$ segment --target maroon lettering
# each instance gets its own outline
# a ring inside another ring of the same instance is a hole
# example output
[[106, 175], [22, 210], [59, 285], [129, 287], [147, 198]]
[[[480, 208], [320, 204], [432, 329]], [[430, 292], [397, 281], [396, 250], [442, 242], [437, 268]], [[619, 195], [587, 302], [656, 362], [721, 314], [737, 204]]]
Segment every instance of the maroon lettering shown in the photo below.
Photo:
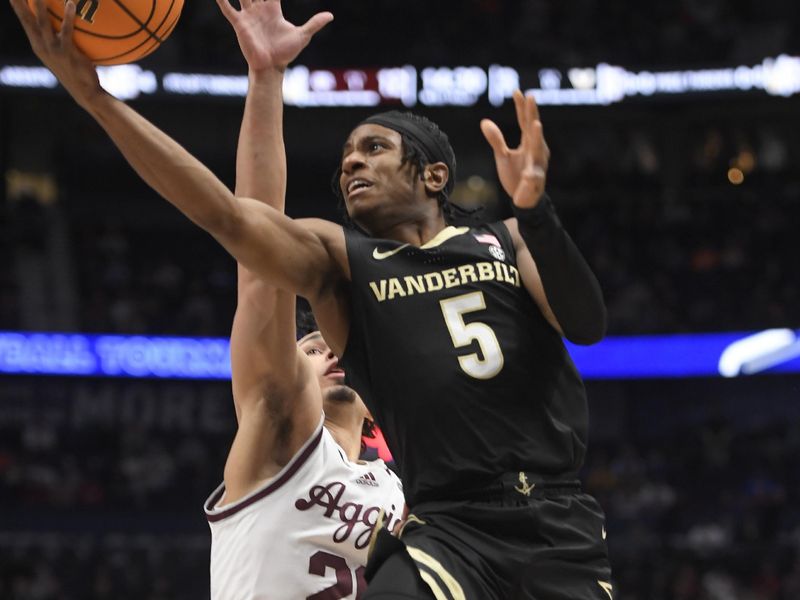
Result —
[[353, 576], [344, 558], [321, 550], [315, 553], [310, 557], [309, 564], [309, 573], [315, 575], [324, 576], [327, 569], [330, 568], [334, 570], [336, 577], [336, 583], [329, 587], [307, 597], [306, 600], [340, 600], [351, 594], [353, 590]]
[[[345, 484], [338, 482], [333, 482], [326, 485], [315, 485], [310, 491], [308, 500], [298, 499], [294, 505], [300, 510], [306, 511], [313, 506], [318, 505], [326, 508], [325, 516], [329, 518], [339, 509], [338, 503], [342, 496], [346, 488]], [[332, 494], [332, 488], [337, 488], [336, 494]]]
[[363, 521], [369, 527], [359, 534], [355, 542], [355, 547], [360, 549], [366, 547], [369, 543], [380, 509], [379, 507], [370, 507], [364, 512]]
[[[380, 508], [375, 506], [365, 508], [363, 504], [352, 502], [342, 502], [342, 498], [346, 490], [346, 484], [339, 482], [332, 482], [325, 485], [316, 485], [311, 488], [308, 498], [296, 500], [295, 506], [298, 510], [305, 511], [317, 506], [325, 509], [324, 515], [329, 518], [338, 519], [342, 524], [334, 531], [333, 540], [338, 543], [348, 540], [357, 525], [363, 525], [367, 527], [357, 535], [354, 542], [355, 548], [360, 549], [364, 548], [368, 545]], [[393, 517], [393, 513], [389, 513], [386, 523], [388, 525]]]
[[356, 600], [360, 599], [362, 594], [366, 591], [367, 583], [365, 577], [365, 570], [366, 570], [364, 566], [360, 566], [355, 570], [356, 578]]

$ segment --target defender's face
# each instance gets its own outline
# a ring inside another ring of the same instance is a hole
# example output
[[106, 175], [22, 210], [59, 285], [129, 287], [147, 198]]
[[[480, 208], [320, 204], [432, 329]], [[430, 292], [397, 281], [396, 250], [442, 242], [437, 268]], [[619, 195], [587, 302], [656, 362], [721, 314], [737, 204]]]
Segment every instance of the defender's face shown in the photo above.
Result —
[[371, 231], [370, 225], [377, 219], [383, 221], [392, 214], [405, 214], [414, 202], [420, 190], [424, 193], [424, 186], [415, 175], [411, 164], [403, 164], [403, 148], [401, 135], [394, 130], [375, 124], [365, 124], [358, 127], [353, 131], [344, 145], [341, 166], [340, 187], [348, 213], [355, 222]]
[[349, 411], [355, 411], [360, 419], [368, 417], [369, 413], [360, 396], [351, 388], [345, 385], [345, 372], [338, 366], [338, 359], [328, 346], [321, 334], [317, 331], [307, 335], [298, 342], [298, 346], [309, 358], [313, 366], [319, 382], [323, 398], [323, 409], [327, 415], [340, 414], [342, 410]]
[[338, 366], [338, 359], [331, 350], [323, 338], [319, 331], [308, 334], [298, 342], [298, 346], [309, 358], [313, 366], [323, 392], [329, 387], [337, 385], [344, 385], [345, 375], [344, 371]]

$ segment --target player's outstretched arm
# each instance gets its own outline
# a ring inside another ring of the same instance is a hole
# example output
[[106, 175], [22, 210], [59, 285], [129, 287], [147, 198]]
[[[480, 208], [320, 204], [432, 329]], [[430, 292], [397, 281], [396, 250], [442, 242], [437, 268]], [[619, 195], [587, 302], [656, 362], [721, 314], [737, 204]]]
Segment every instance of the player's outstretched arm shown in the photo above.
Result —
[[545, 191], [546, 176], [550, 153], [545, 141], [537, 107], [533, 97], [524, 97], [520, 91], [516, 91], [513, 98], [521, 134], [521, 142], [518, 148], [510, 149], [496, 124], [485, 118], [481, 123], [481, 129], [493, 150], [501, 184], [512, 199], [515, 217], [506, 222], [517, 246], [518, 262], [523, 281], [544, 315], [553, 326], [569, 340], [581, 344], [595, 343], [604, 337], [606, 328], [606, 311], [599, 283], [580, 252], [562, 226]]
[[[233, 502], [251, 492], [261, 481], [274, 474], [290, 460], [314, 432], [322, 413], [322, 396], [309, 363], [297, 346], [295, 335], [295, 295], [278, 289], [239, 264], [237, 307], [231, 334], [232, 387], [239, 428], [225, 466], [226, 499]], [[217, 0], [223, 13], [234, 28], [249, 68], [249, 85], [238, 143], [236, 166], [236, 195], [251, 197], [283, 212], [286, 187], [286, 161], [282, 130], [283, 109], [282, 90], [284, 68], [306, 45], [315, 31], [294, 26], [283, 19], [279, 2], [242, 2], [241, 10], [234, 10], [227, 0]], [[318, 16], [313, 21], [322, 26], [327, 20]]]
[[[344, 246], [343, 235], [337, 226], [316, 221], [313, 228], [291, 220], [281, 213], [255, 200], [235, 197], [210, 171], [173, 140], [128, 106], [104, 92], [100, 86], [94, 67], [71, 41], [75, 15], [75, 3], [71, 0], [67, 1], [62, 31], [55, 34], [47, 18], [44, 0], [35, 0], [36, 16], [29, 10], [24, 0], [10, 0], [38, 57], [54, 74], [79, 105], [89, 112], [105, 130], [137, 173], [155, 190], [197, 224], [211, 234], [241, 263], [282, 289], [305, 296], [313, 302], [340, 277], [340, 264], [331, 254], [331, 244]], [[291, 246], [292, 253], [284, 252]]]
[[243, 122], [240, 132], [237, 159], [237, 194], [260, 199], [266, 198], [258, 189], [239, 188], [243, 182], [254, 185], [280, 186], [269, 190], [272, 205], [281, 211], [283, 205], [286, 175], [282, 120], [283, 115], [282, 88], [284, 71], [307, 45], [315, 34], [334, 19], [330, 12], [317, 13], [301, 26], [296, 26], [285, 19], [282, 13], [280, 0], [241, 0], [241, 10], [236, 10], [228, 0], [216, 0], [221, 11], [235, 31], [242, 53], [248, 64], [248, 91]]
[[[242, 0], [240, 10], [235, 9], [228, 0], [216, 0], [220, 10], [233, 28], [248, 66], [249, 85], [239, 136], [236, 158], [236, 195], [253, 198], [283, 212], [285, 204], [286, 182], [286, 160], [283, 136], [283, 105], [282, 90], [284, 70], [306, 45], [318, 28], [324, 26], [325, 20], [318, 15], [315, 19], [317, 29], [310, 29], [311, 20], [304, 28], [295, 26], [284, 19], [279, 1]], [[244, 266], [238, 265], [238, 305], [231, 338], [232, 348], [234, 398], [238, 417], [253, 395], [245, 393], [253, 381], [258, 382], [270, 377], [270, 369], [283, 377], [271, 377], [274, 385], [291, 386], [297, 375], [294, 328], [295, 298], [293, 294], [282, 293]], [[287, 405], [293, 401], [284, 394]], [[318, 415], [314, 415], [312, 426], [316, 424]]]

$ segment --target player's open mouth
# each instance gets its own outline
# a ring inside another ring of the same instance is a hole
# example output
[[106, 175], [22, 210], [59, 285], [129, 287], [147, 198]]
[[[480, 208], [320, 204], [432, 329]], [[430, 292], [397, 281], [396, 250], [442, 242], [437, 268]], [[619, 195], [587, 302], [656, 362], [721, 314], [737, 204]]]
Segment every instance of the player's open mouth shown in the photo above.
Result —
[[348, 197], [352, 197], [358, 194], [364, 190], [369, 189], [373, 184], [367, 180], [360, 178], [354, 178], [347, 183], [346, 189]]

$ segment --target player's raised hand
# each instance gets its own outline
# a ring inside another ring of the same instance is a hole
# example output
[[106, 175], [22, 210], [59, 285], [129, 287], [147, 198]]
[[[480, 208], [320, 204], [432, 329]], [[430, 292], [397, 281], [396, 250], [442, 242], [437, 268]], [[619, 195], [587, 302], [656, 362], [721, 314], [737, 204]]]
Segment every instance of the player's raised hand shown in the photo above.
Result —
[[303, 26], [296, 26], [285, 19], [282, 13], [280, 0], [240, 0], [241, 9], [237, 10], [230, 4], [230, 0], [216, 0], [223, 14], [232, 25], [236, 33], [241, 49], [250, 69], [256, 71], [273, 68], [284, 70], [308, 44], [313, 36], [333, 19], [333, 14], [329, 12], [321, 12], [314, 15]]
[[513, 96], [521, 137], [520, 145], [514, 149], [509, 148], [499, 127], [491, 120], [483, 119], [480, 124], [481, 130], [492, 148], [500, 181], [507, 194], [511, 197], [515, 205], [521, 208], [531, 208], [537, 205], [544, 191], [550, 152], [546, 144], [536, 102], [532, 96], [525, 97], [518, 89]]
[[68, 0], [65, 7], [61, 31], [56, 33], [51, 25], [44, 0], [34, 0], [35, 12], [30, 10], [25, 0], [9, 0], [23, 27], [35, 54], [56, 77], [79, 104], [86, 102], [94, 95], [102, 92], [94, 65], [74, 44], [73, 39], [74, 24], [76, 15], [76, 6], [73, 0]]

